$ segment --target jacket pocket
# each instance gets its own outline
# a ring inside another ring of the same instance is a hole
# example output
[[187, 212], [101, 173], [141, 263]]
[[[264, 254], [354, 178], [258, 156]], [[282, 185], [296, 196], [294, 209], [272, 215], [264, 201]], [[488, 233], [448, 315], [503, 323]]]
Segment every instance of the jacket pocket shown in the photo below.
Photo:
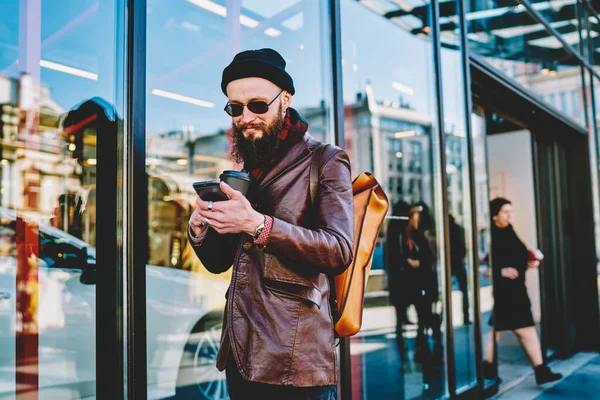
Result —
[[269, 289], [281, 293], [293, 296], [311, 303], [318, 307], [320, 310], [321, 297], [322, 299], [320, 290], [314, 287], [304, 285], [292, 282], [289, 282], [272, 279], [264, 279], [264, 285]]
[[276, 257], [269, 254], [264, 254], [263, 263], [263, 272], [262, 277], [264, 285], [271, 290], [302, 299], [315, 305], [320, 309], [322, 298], [322, 293], [318, 286], [308, 277], [301, 276], [284, 265], [280, 263]]

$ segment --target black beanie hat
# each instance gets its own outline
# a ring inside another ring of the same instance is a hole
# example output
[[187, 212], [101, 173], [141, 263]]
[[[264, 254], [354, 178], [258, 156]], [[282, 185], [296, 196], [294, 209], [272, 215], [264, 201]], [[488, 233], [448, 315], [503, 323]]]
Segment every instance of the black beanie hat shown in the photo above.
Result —
[[286, 63], [282, 56], [275, 50], [267, 48], [256, 50], [249, 50], [238, 53], [230, 64], [223, 71], [221, 86], [223, 92], [226, 96], [226, 87], [232, 81], [239, 79], [251, 77], [259, 77], [270, 81], [282, 89], [294, 95], [295, 91], [293, 81], [291, 77], [285, 70]]
[[512, 204], [510, 201], [504, 198], [499, 197], [494, 199], [490, 202], [490, 216], [493, 217], [498, 215], [502, 207], [507, 204]]

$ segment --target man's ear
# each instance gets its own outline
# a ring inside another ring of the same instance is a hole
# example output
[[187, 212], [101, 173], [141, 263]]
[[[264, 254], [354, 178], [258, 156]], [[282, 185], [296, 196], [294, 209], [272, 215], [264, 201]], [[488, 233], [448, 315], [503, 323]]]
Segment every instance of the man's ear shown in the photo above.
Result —
[[291, 104], [292, 100], [292, 96], [289, 92], [285, 91], [282, 94], [282, 106], [284, 110], [287, 110]]

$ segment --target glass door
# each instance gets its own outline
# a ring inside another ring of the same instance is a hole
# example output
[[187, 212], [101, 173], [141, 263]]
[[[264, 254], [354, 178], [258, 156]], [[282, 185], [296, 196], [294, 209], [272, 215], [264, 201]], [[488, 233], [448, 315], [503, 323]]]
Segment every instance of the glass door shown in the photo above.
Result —
[[595, 304], [596, 294], [594, 278], [597, 262], [594, 253], [594, 228], [592, 194], [587, 166], [587, 144], [585, 138], [576, 136], [568, 142], [543, 140], [543, 135], [538, 135], [535, 142], [537, 163], [539, 170], [538, 186], [540, 208], [538, 222], [542, 228], [540, 239], [550, 251], [544, 263], [544, 268], [540, 270], [543, 287], [543, 316], [542, 321], [543, 333], [542, 338], [546, 357], [568, 355], [572, 353], [576, 342], [584, 347], [586, 343], [594, 343], [597, 315]]

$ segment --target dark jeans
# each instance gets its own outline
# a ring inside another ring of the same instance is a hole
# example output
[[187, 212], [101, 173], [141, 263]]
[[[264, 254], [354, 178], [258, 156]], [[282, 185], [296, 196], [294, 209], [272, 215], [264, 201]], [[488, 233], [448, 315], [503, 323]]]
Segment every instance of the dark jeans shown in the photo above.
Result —
[[229, 393], [231, 400], [248, 399], [263, 399], [267, 400], [272, 399], [295, 400], [337, 400], [337, 386], [298, 387], [273, 385], [247, 381], [242, 378], [232, 358], [230, 357], [226, 368], [227, 382]]

